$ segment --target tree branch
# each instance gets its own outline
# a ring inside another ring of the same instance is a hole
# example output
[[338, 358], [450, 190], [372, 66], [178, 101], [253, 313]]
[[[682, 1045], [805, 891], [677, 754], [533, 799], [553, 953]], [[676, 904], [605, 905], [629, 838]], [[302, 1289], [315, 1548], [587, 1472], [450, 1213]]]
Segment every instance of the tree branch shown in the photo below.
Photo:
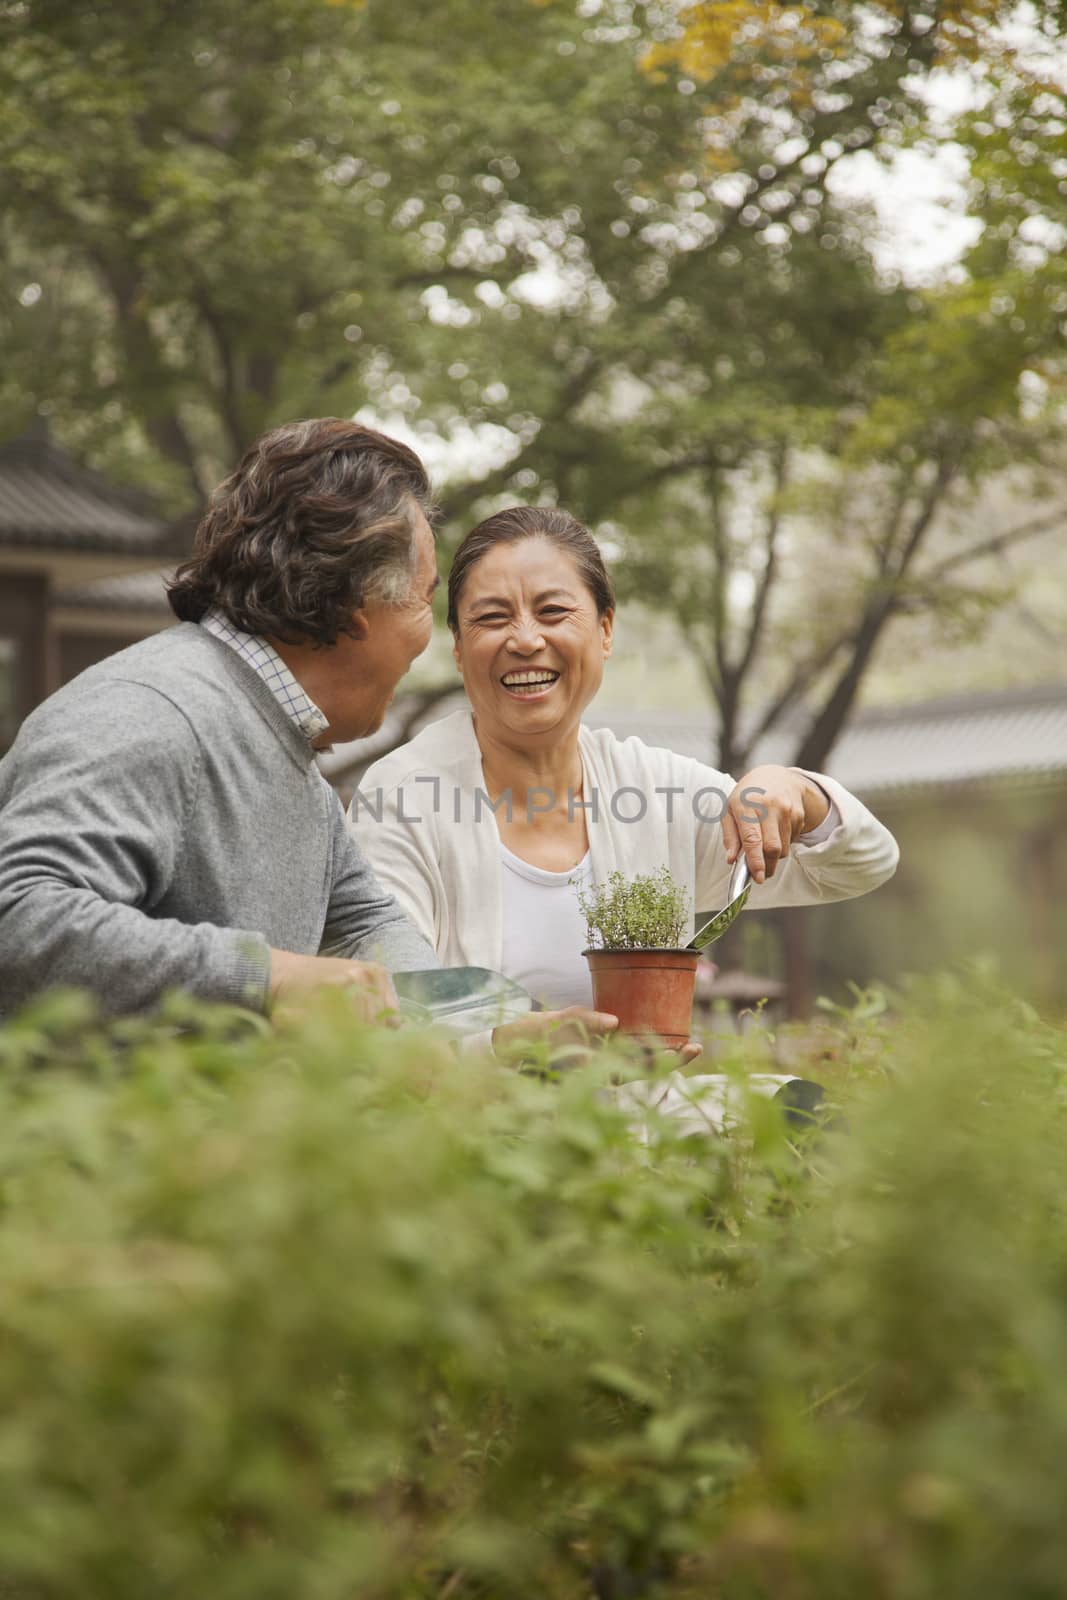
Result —
[[397, 277], [394, 281], [397, 289], [428, 287], [446, 284], [449, 279], [468, 282], [482, 282], [493, 277], [493, 272], [491, 266], [475, 267], [445, 265], [445, 266], [410, 272]]
[[915, 468], [911, 467], [898, 474], [898, 483], [891, 510], [883, 535], [877, 547], [876, 561], [879, 576], [883, 581], [889, 576], [890, 556], [896, 542], [915, 476]]
[[247, 441], [241, 418], [238, 383], [234, 355], [227, 331], [210, 300], [202, 283], [197, 283], [192, 298], [214, 344], [219, 361], [222, 382], [219, 408], [219, 413], [227, 433], [234, 462], [239, 458]]
[[[679, 273], [668, 273], [667, 282], [642, 304], [652, 312], [685, 291], [678, 281], [680, 274], [695, 269], [710, 250], [718, 249], [740, 225], [741, 212], [759, 201], [764, 193], [781, 186], [784, 180], [798, 175], [810, 182], [800, 163], [830, 136], [841, 113], [834, 112], [816, 119], [811, 128], [807, 144], [792, 161], [775, 168], [772, 177], [755, 180], [754, 187], [747, 191], [741, 203], [723, 217], [720, 227], [695, 250], [680, 252], [674, 259], [679, 269]], [[875, 129], [867, 129], [864, 136], [845, 146], [838, 157], [826, 158], [826, 166], [819, 179], [824, 188], [826, 179], [838, 161], [854, 154], [876, 141]], [[868, 100], [861, 101], [859, 108], [861, 113], [871, 109], [877, 97], [873, 96]], [[768, 225], [775, 218], [767, 217], [757, 228]]]
[[958, 471], [958, 463], [946, 454], [940, 458], [934, 478], [921, 501], [919, 510], [912, 524], [902, 550], [897, 560], [895, 569], [890, 576], [894, 586], [900, 583], [929, 528], [935, 513]]
[[781, 497], [786, 486], [788, 474], [788, 449], [782, 442], [775, 451], [774, 490], [768, 513], [763, 566], [753, 603], [748, 632], [737, 667], [738, 680], [743, 681], [749, 669], [762, 635], [767, 607], [777, 570], [777, 546], [781, 516]]
[[394, 748], [407, 743], [412, 737], [418, 724], [428, 711], [443, 700], [456, 693], [459, 686], [454, 678], [447, 681], [443, 681], [413, 694], [411, 704], [405, 709]]
[[440, 520], [445, 523], [458, 520], [480, 499], [497, 493], [506, 488], [510, 479], [533, 455], [533, 440], [529, 445], [523, 446], [516, 455], [500, 467], [492, 470], [479, 479], [449, 489], [442, 499], [440, 509]]
[[708, 484], [711, 513], [709, 521], [710, 542], [714, 563], [714, 573], [711, 594], [712, 645], [716, 670], [719, 682], [719, 697], [728, 692], [733, 674], [727, 648], [726, 632], [727, 626], [726, 599], [729, 577], [729, 555], [723, 526], [720, 487], [716, 470], [713, 465], [708, 474]]
[[260, 401], [264, 412], [269, 410], [274, 398], [277, 383], [278, 363], [274, 354], [264, 350], [255, 350], [249, 355], [246, 367], [246, 381], [249, 389]]
[[1010, 530], [982, 541], [943, 559], [925, 572], [917, 581], [926, 584], [937, 582], [958, 567], [985, 556], [999, 554], [1028, 539], [1043, 535], [1067, 524], [1067, 508], [1062, 508], [1057, 512], [1047, 516], [1036, 517]]
[[563, 388], [558, 404], [552, 412], [543, 418], [538, 434], [510, 460], [482, 477], [449, 490], [443, 499], [441, 510], [443, 520], [447, 522], [458, 518], [479, 500], [505, 488], [513, 475], [536, 458], [545, 429], [563, 422], [587, 394], [600, 375], [604, 362], [603, 357], [589, 360], [583, 371], [570, 379]]
[[646, 471], [627, 482], [613, 486], [612, 500], [617, 505], [630, 498], [692, 471], [708, 467], [711, 459], [707, 450], [676, 458]]
[[[138, 304], [142, 282], [132, 269], [129, 258], [113, 259], [102, 240], [93, 236], [94, 220], [57, 202], [54, 193], [23, 184], [14, 184], [24, 201], [61, 230], [61, 239], [77, 238], [115, 310], [115, 336], [123, 350], [133, 375], [139, 371], [145, 376], [144, 391], [155, 396], [169, 388], [173, 379]], [[192, 444], [175, 406], [161, 413], [148, 402], [142, 406], [139, 421], [149, 439], [162, 456], [180, 468], [197, 502], [203, 502], [207, 493]]]
[[890, 581], [882, 580], [871, 593], [852, 640], [852, 653], [819, 712], [815, 716], [794, 757], [796, 766], [820, 769], [824, 766], [848, 719], [864, 675], [884, 627], [896, 608], [900, 585], [929, 528], [937, 508], [958, 470], [957, 463], [946, 454], [939, 462], [935, 476], [923, 498]]
[[837, 655], [851, 643], [852, 634], [850, 630], [840, 633], [828, 641], [799, 668], [794, 668], [790, 682], [765, 710], [748, 741], [748, 749], [753, 749], [800, 699], [805, 692], [829, 667]]

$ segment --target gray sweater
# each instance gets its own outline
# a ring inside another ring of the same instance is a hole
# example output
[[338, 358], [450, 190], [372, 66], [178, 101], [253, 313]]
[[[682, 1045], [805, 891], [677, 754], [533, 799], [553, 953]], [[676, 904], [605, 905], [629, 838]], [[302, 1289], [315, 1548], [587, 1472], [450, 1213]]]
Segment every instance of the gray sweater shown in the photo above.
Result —
[[233, 650], [196, 625], [184, 623], [111, 657], [59, 690], [27, 719], [0, 768], [0, 1015], [47, 986], [78, 985], [88, 988], [113, 1012], [145, 1009], [172, 987], [209, 999], [263, 1008], [268, 994], [269, 948], [380, 960], [392, 970], [437, 966], [435, 955], [376, 880], [347, 829], [340, 804], [315, 765], [313, 753], [262, 680]]

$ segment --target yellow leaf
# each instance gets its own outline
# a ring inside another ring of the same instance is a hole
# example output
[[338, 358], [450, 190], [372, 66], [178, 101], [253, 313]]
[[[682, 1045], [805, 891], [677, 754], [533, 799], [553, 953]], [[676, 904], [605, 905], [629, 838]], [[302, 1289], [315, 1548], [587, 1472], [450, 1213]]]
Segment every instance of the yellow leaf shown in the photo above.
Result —
[[791, 79], [803, 63], [820, 58], [827, 49], [837, 54], [847, 41], [847, 30], [834, 19], [819, 17], [806, 4], [782, 5], [772, 0], [701, 0], [681, 13], [682, 31], [676, 39], [659, 43], [646, 53], [642, 63], [645, 70], [653, 73], [671, 65], [699, 81], [708, 81], [729, 66], [752, 65], [758, 57]]

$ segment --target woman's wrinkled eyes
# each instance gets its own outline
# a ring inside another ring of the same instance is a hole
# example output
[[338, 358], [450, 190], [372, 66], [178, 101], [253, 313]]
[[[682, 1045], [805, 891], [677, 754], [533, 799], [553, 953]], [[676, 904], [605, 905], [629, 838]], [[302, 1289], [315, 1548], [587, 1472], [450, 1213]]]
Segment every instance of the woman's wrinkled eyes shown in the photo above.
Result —
[[[480, 624], [506, 622], [510, 620], [510, 614], [497, 612], [482, 614], [471, 619], [474, 624]], [[544, 618], [554, 619], [568, 615], [568, 608], [560, 606], [547, 606], [540, 609], [539, 615]]]

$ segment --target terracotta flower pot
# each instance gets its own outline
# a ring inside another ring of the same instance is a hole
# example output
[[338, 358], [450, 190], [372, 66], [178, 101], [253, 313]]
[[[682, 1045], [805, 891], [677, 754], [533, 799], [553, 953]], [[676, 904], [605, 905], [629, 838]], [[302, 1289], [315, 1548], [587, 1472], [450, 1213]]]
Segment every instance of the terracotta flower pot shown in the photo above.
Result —
[[595, 1009], [617, 1015], [621, 1034], [658, 1037], [666, 1046], [677, 1047], [689, 1041], [696, 971], [700, 952], [679, 949], [613, 950], [587, 949], [584, 953], [591, 972]]

